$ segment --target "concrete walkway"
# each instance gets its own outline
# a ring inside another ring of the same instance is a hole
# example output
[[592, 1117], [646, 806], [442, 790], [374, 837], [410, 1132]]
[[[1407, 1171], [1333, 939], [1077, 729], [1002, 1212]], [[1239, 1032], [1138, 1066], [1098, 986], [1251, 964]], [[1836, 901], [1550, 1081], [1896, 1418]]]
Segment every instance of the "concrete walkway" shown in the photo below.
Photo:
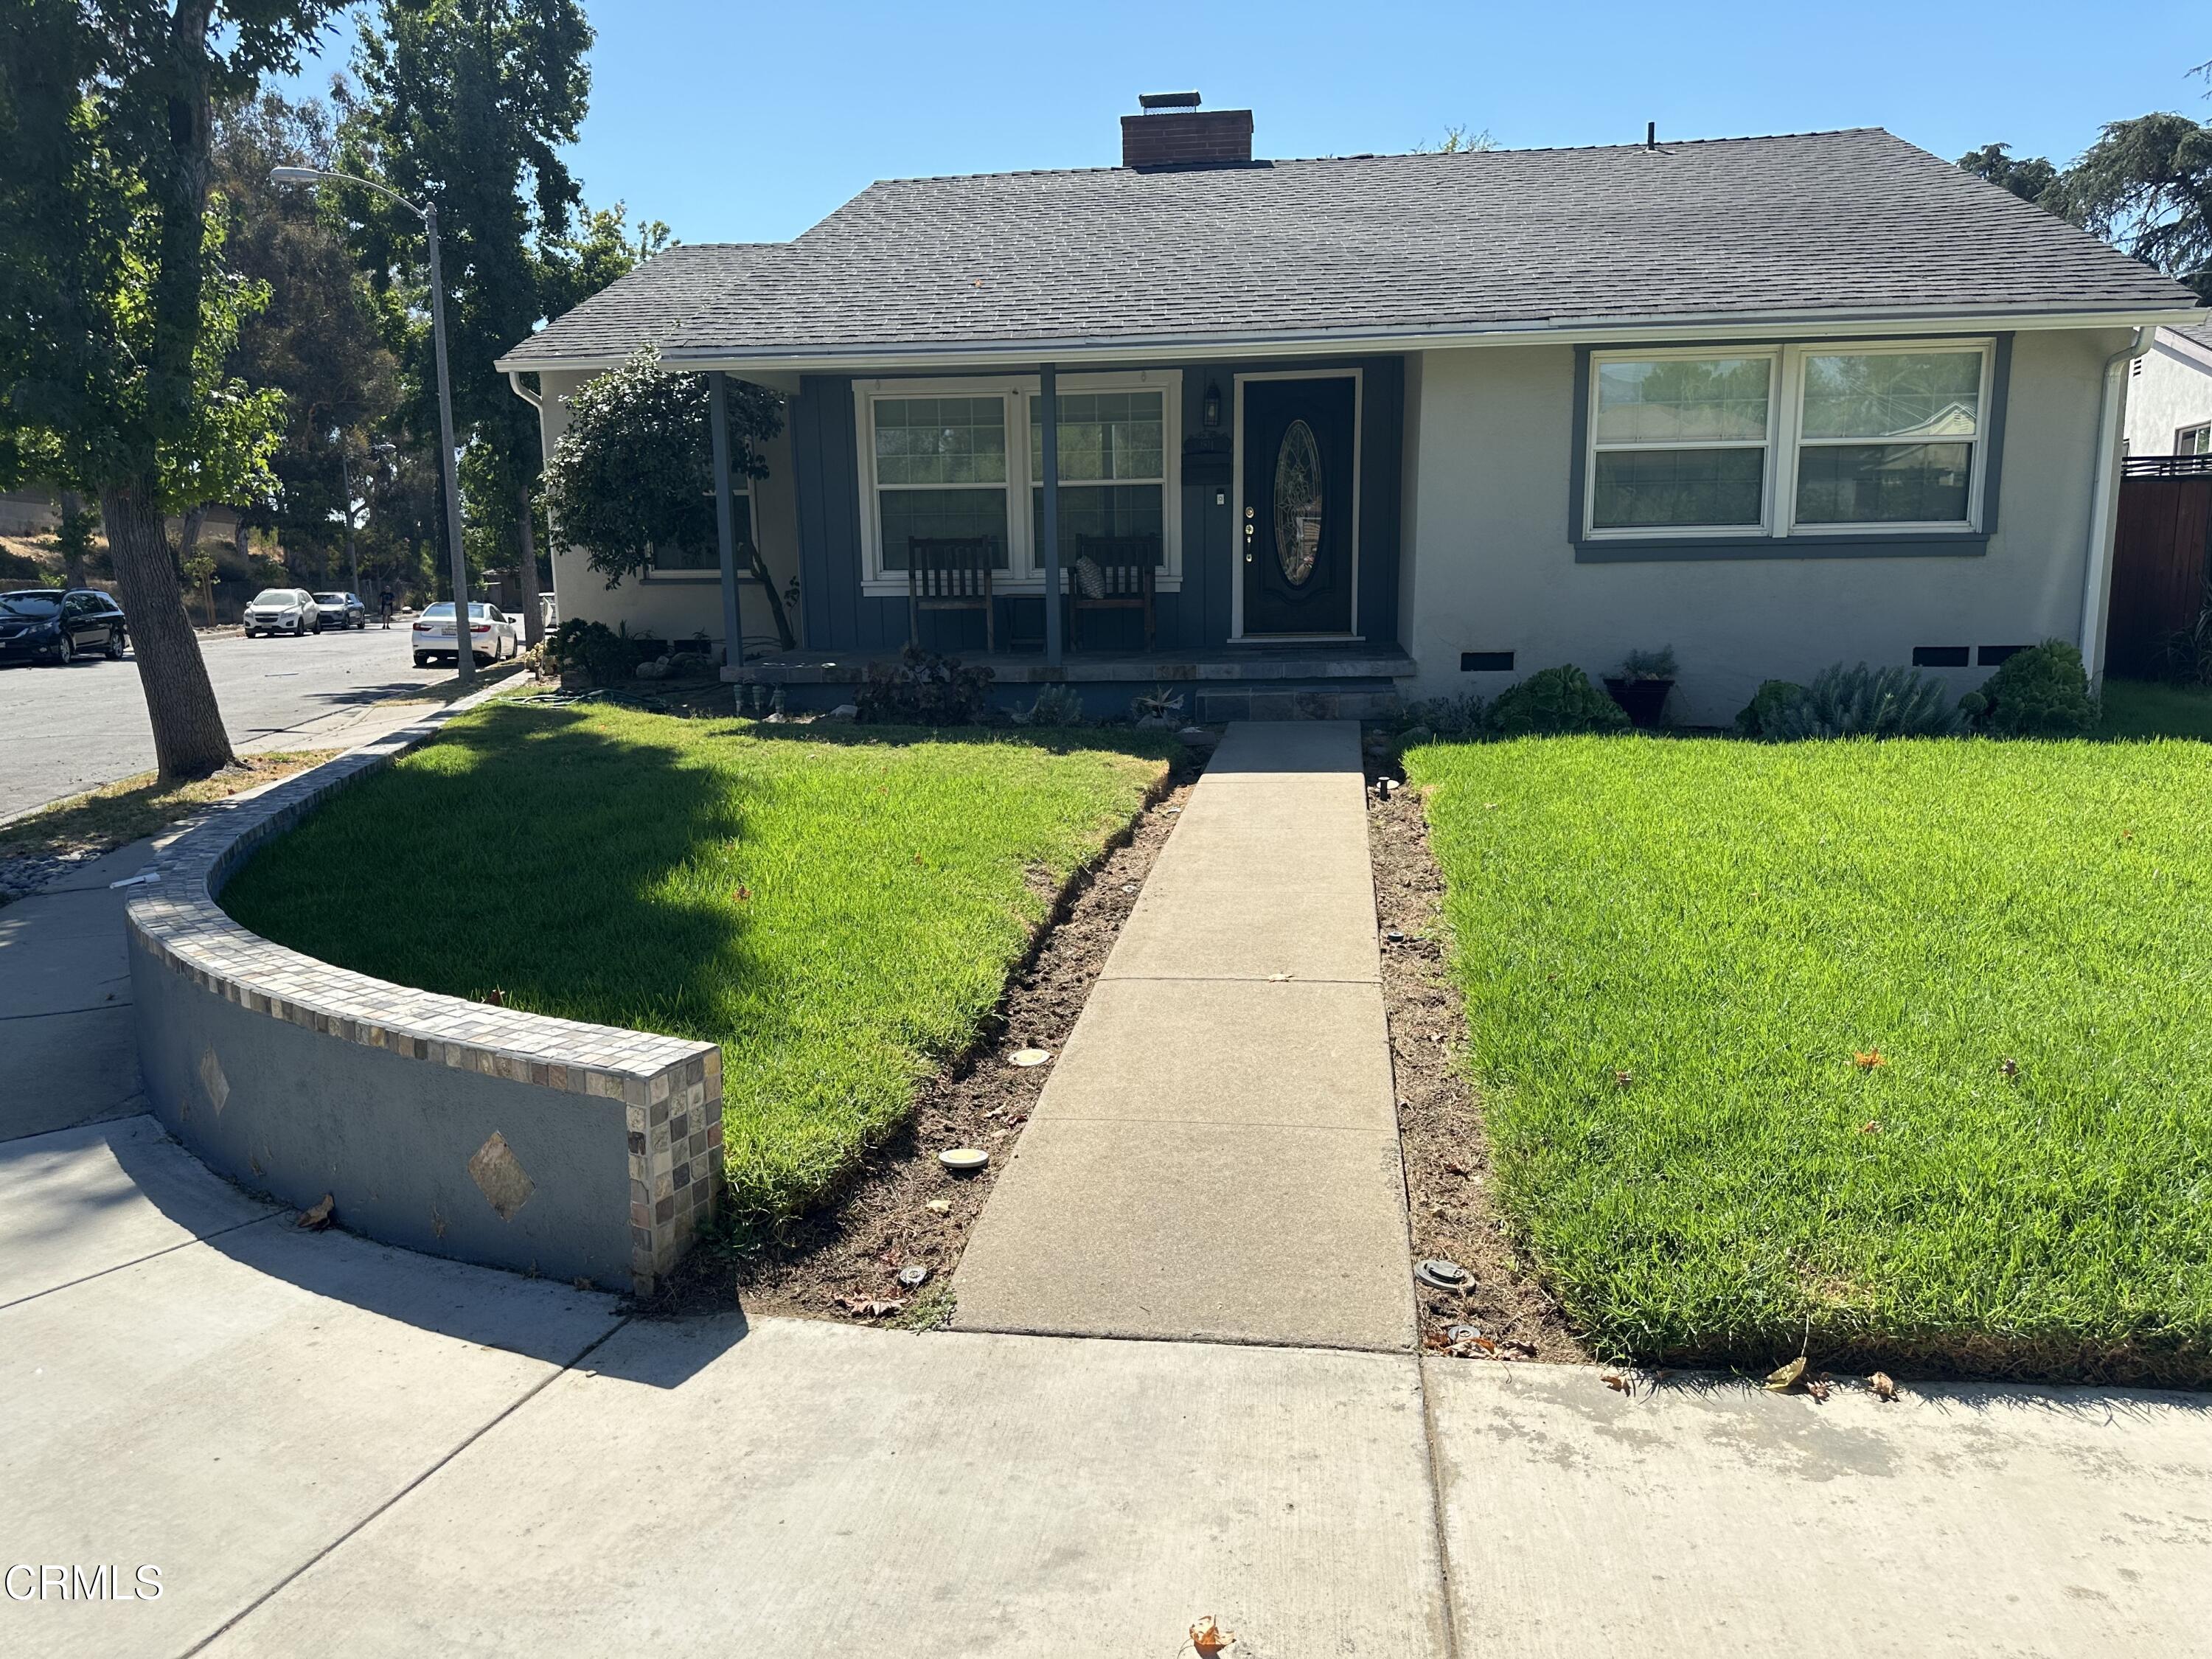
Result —
[[1358, 726], [1348, 721], [1232, 725], [1160, 854], [974, 1234], [955, 1279], [959, 1329], [1257, 1342], [1411, 1352], [1416, 1336], [1403, 1187], [1383, 1006]]

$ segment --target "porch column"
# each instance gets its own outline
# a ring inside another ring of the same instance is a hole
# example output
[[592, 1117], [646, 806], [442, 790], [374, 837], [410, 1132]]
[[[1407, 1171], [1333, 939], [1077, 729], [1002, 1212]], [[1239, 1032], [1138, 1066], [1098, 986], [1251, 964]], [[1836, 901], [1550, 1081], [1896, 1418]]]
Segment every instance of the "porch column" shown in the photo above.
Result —
[[1056, 372], [1052, 363], [1040, 366], [1040, 395], [1042, 405], [1042, 531], [1041, 554], [1044, 584], [1044, 631], [1047, 665], [1056, 669], [1062, 665], [1063, 652], [1059, 531], [1057, 513], [1058, 466]]
[[734, 512], [724, 373], [710, 370], [708, 374], [714, 477], [726, 666], [738, 667], [743, 661], [742, 630], [734, 527]]

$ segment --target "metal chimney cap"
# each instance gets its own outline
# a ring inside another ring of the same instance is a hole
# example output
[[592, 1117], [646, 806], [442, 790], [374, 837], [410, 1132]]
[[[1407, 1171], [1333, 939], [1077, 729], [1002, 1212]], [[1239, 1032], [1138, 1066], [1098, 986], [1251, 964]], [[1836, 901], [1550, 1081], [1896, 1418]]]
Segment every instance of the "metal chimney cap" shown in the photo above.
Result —
[[1141, 108], [1147, 112], [1178, 109], [1196, 109], [1201, 105], [1201, 94], [1195, 90], [1184, 92], [1140, 94], [1138, 100]]

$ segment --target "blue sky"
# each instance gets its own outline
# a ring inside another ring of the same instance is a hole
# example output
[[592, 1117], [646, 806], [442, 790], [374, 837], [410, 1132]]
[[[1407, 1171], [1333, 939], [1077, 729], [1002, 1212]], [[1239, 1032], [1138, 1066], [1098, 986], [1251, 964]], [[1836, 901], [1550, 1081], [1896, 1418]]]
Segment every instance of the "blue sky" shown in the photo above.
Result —
[[[1407, 149], [1461, 123], [1512, 148], [1640, 141], [1647, 118], [1675, 138], [1879, 125], [1947, 157], [1992, 140], [2064, 161], [2092, 142], [2101, 122], [2166, 108], [2212, 119], [2194, 64], [2212, 57], [2202, 0], [2138, 0], [2123, 9], [2096, 3], [1785, 5], [1521, 4], [1248, 3], [934, 4], [731, 6], [706, 0], [586, 0], [597, 32], [592, 107], [573, 162], [593, 205], [626, 200], [635, 218], [662, 218], [684, 241], [775, 240], [794, 235], [878, 177], [1113, 164], [1118, 155], [1118, 119], [1141, 90], [1200, 88], [1209, 106], [1253, 108], [1255, 154], [1279, 157]], [[349, 24], [301, 80], [314, 90], [346, 62]]]

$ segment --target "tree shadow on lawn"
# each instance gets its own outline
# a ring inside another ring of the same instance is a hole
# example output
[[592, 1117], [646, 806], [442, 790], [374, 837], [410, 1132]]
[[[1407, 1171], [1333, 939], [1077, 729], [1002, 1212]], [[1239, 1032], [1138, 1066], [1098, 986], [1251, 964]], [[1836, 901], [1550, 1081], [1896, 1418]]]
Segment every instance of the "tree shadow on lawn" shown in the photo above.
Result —
[[745, 946], [743, 914], [671, 896], [668, 879], [707, 842], [744, 839], [755, 781], [731, 777], [668, 747], [598, 733], [571, 709], [493, 705], [357, 786], [258, 852], [223, 892], [222, 905], [247, 927], [317, 958], [405, 985], [551, 1015], [688, 1036], [707, 1036], [723, 988], [758, 971]]

